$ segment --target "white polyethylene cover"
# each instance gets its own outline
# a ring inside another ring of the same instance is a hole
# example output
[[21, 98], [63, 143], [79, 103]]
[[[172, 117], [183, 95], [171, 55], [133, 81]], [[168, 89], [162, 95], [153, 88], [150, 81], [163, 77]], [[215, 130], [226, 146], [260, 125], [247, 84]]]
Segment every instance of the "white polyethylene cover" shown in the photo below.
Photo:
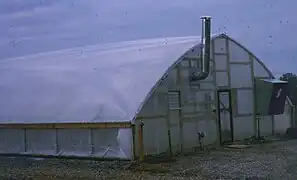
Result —
[[0, 119], [1, 123], [78, 122], [86, 121], [89, 122], [99, 122], [122, 121], [132, 120], [141, 104], [156, 82], [163, 76], [167, 69], [187, 51], [200, 41], [200, 37], [183, 37], [181, 38], [154, 39], [129, 42], [125, 42], [79, 48], [18, 58], [4, 60], [0, 61]]
[[0, 153], [9, 154], [13, 153], [22, 154], [37, 154], [59, 156], [64, 156], [97, 157], [105, 158], [128, 159], [133, 158], [132, 132], [131, 129], [126, 128], [126, 129], [111, 128], [109, 129], [60, 129], [56, 130], [52, 129], [38, 129], [40, 130], [32, 129], [27, 129], [25, 132], [24, 129], [4, 129], [0, 131]]

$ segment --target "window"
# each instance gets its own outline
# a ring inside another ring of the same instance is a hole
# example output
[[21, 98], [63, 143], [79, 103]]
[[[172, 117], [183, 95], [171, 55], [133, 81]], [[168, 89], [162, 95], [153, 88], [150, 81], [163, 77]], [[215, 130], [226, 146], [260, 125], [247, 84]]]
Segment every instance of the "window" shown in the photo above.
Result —
[[180, 92], [178, 91], [169, 91], [168, 94], [168, 106], [170, 110], [181, 109], [180, 104], [181, 106], [180, 99]]

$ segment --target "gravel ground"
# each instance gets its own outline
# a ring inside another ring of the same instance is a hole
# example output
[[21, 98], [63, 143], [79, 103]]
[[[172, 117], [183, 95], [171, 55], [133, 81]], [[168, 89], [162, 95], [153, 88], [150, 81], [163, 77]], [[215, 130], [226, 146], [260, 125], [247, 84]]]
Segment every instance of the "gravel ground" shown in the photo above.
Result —
[[291, 140], [289, 141], [279, 141], [267, 144], [258, 145], [254, 145], [250, 148], [242, 149], [232, 149], [223, 148], [212, 150], [206, 150], [202, 153], [189, 156], [177, 157], [175, 162], [149, 163], [131, 166], [128, 162], [107, 162], [79, 160], [43, 159], [21, 158], [14, 158], [0, 157], [0, 179], [16, 179], [20, 180], [24, 179], [57, 180], [72, 180], [119, 179], [123, 180], [144, 179], [205, 179], [209, 180], [214, 179], [266, 179], [287, 180], [297, 179], [297, 140]]

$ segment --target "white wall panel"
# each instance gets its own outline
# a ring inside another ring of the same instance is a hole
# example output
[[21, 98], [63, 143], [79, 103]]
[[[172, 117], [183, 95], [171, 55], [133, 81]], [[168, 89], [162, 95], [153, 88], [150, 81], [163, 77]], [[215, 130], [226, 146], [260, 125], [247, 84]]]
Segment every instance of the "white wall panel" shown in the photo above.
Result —
[[133, 151], [132, 146], [133, 148], [132, 139], [132, 133], [131, 129], [125, 129], [111, 128], [109, 129], [92, 129], [93, 147], [94, 153], [93, 151], [93, 156], [108, 158], [119, 158], [128, 159], [133, 157]]
[[227, 70], [227, 56], [225, 55], [215, 55], [215, 70]]
[[242, 139], [246, 138], [250, 137], [254, 135], [254, 123], [253, 116], [246, 116], [244, 117], [237, 117], [233, 118], [234, 134], [234, 139], [237, 140], [244, 140]]
[[234, 88], [248, 87], [252, 87], [252, 83], [253, 83], [251, 76], [251, 66], [249, 65], [234, 64], [230, 64], [230, 69], [231, 83], [231, 87]]
[[228, 86], [228, 76], [227, 72], [216, 72], [216, 82], [217, 86]]
[[144, 120], [144, 130], [143, 134], [144, 144], [144, 152], [146, 155], [150, 155], [162, 153], [167, 151], [169, 147], [167, 121], [165, 118], [156, 118], [158, 119], [154, 119]]
[[270, 116], [263, 116], [265, 117], [261, 117], [260, 122], [260, 130], [261, 136], [268, 136], [272, 135], [272, 117]]
[[21, 153], [25, 152], [25, 131], [21, 129], [1, 129], [0, 134], [0, 152], [3, 153]]
[[287, 103], [286, 102], [285, 109], [285, 110], [283, 114], [279, 115], [275, 115], [274, 118], [275, 132], [278, 133], [282, 133], [282, 134], [286, 133], [287, 128], [291, 127], [292, 126], [291, 117], [292, 119], [291, 114], [291, 106]]
[[253, 91], [251, 90], [244, 90], [238, 89], [237, 92], [237, 106], [238, 114], [251, 114], [253, 111]]
[[167, 98], [167, 93], [163, 92], [157, 92], [157, 91], [153, 93], [154, 95], [154, 105], [153, 109], [154, 111], [154, 115], [162, 115], [167, 114], [168, 107]]
[[172, 153], [175, 154], [176, 154], [180, 152], [181, 139], [180, 141], [180, 130], [179, 126], [172, 126], [170, 127], [171, 139], [171, 143]]
[[[120, 151], [119, 155], [117, 156], [118, 158], [131, 159], [133, 158], [133, 133], [131, 128], [121, 128], [119, 129], [118, 130], [118, 135], [116, 140], [117, 140]], [[111, 156], [109, 157], [113, 157], [115, 156]], [[96, 144], [96, 142], [93, 143]], [[115, 129], [117, 128], [112, 128]]]
[[195, 104], [191, 103], [192, 104], [184, 104], [183, 109], [182, 107], [182, 112], [183, 114], [194, 113], [196, 110]]
[[172, 68], [172, 70], [171, 68], [169, 72], [168, 70], [168, 75], [165, 81], [167, 82], [167, 85], [169, 89], [175, 89], [177, 84], [178, 79], [177, 74], [177, 70], [176, 68]]
[[54, 155], [56, 152], [57, 151], [56, 147], [56, 130], [54, 129], [39, 129], [41, 130], [35, 129], [27, 129], [26, 132], [26, 142], [27, 152], [25, 153], [41, 154]]
[[140, 111], [139, 116], [151, 116], [153, 112], [153, 107], [154, 103], [153, 98], [148, 98], [144, 105], [143, 106], [143, 107]]
[[183, 83], [188, 83], [189, 81], [190, 72], [189, 74], [189, 68], [182, 68], [181, 71], [181, 79], [185, 82]]
[[291, 116], [289, 114], [285, 113], [286, 114], [278, 115], [274, 116], [275, 132], [275, 133], [279, 133], [284, 134], [286, 133], [287, 128], [291, 127]]
[[259, 77], [269, 77], [269, 74], [265, 68], [254, 58], [253, 59], [253, 64], [254, 72], [254, 76]]
[[92, 129], [93, 145], [93, 154], [97, 156], [104, 157], [113, 157], [124, 156], [126, 155], [122, 154], [121, 149], [117, 140], [119, 128], [112, 128], [110, 129]]
[[183, 148], [185, 151], [189, 151], [193, 148], [199, 146], [198, 141], [197, 131], [198, 132], [197, 126], [197, 122], [184, 122], [183, 125], [183, 139], [182, 144], [183, 142]]
[[229, 43], [229, 52], [230, 62], [248, 62], [250, 61], [248, 52], [244, 50], [244, 49], [233, 42], [232, 41], [228, 41]]
[[73, 156], [77, 155], [84, 156], [88, 156], [91, 154], [90, 135], [90, 130], [80, 129], [62, 129], [58, 130], [58, 140], [59, 148], [61, 155], [73, 155]]
[[226, 43], [226, 39], [224, 38], [219, 38], [215, 39], [215, 52], [213, 53], [227, 53]]

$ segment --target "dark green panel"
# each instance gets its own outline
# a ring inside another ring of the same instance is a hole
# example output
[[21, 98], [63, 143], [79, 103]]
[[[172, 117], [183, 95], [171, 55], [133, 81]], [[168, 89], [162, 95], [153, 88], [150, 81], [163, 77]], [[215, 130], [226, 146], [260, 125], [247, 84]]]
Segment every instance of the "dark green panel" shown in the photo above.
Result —
[[263, 115], [267, 115], [268, 113], [269, 106], [272, 92], [273, 87], [272, 84], [266, 82], [261, 79], [256, 79], [255, 83], [256, 97], [256, 106], [257, 114]]
[[284, 110], [285, 105], [285, 101], [288, 94], [288, 85], [286, 81], [281, 81], [273, 79], [255, 79], [255, 90], [256, 106], [257, 114], [264, 116], [269, 115], [273, 115], [282, 114]]
[[234, 116], [237, 116], [238, 115], [238, 111], [237, 96], [237, 89], [233, 88], [231, 90], [231, 99], [232, 103], [231, 101], [232, 108], [232, 112]]
[[272, 95], [271, 97], [269, 110], [268, 114], [273, 115], [283, 114], [284, 112], [286, 97], [289, 95], [288, 83], [274, 83]]

